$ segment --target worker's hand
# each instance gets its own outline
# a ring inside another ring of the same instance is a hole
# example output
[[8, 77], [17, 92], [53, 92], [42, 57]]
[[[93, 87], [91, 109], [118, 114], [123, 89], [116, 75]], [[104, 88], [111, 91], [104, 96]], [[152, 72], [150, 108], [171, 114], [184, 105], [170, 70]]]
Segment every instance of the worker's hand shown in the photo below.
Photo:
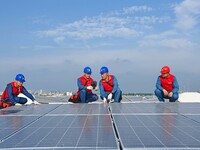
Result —
[[173, 96], [173, 92], [170, 92], [168, 95], [168, 97], [172, 97]]
[[98, 86], [96, 86], [94, 90], [97, 91], [98, 90]]
[[113, 95], [111, 94], [113, 93], [110, 93], [107, 98], [109, 100], [111, 100]]
[[97, 82], [95, 81], [94, 80], [91, 84], [91, 85], [93, 88], [94, 90], [97, 86]]
[[168, 96], [168, 91], [164, 89], [163, 88], [163, 92], [165, 96]]
[[34, 99], [33, 104], [37, 105], [41, 104], [35, 100]]
[[91, 86], [87, 86], [88, 91], [89, 90], [92, 90], [94, 88]]
[[107, 103], [107, 100], [104, 96], [103, 101], [105, 103]]

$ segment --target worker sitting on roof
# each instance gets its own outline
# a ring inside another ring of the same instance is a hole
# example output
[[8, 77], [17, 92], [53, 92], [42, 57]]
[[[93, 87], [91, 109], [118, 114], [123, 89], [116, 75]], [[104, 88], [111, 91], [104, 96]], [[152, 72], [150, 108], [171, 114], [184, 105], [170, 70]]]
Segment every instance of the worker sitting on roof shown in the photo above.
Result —
[[23, 94], [32, 100], [34, 104], [39, 104], [31, 94], [26, 90], [24, 86], [22, 86], [25, 81], [25, 79], [24, 75], [20, 74], [19, 74], [17, 75], [16, 76], [15, 81], [8, 84], [1, 97], [0, 103], [0, 107], [3, 108], [12, 106], [17, 104], [17, 103], [21, 104], [25, 104], [27, 101], [27, 99], [22, 97], [16, 97], [21, 93]]
[[179, 86], [175, 76], [171, 74], [170, 73], [170, 68], [168, 66], [164, 66], [161, 70], [160, 72], [161, 74], [157, 79], [155, 94], [160, 102], [164, 102], [164, 98], [169, 99], [170, 102], [174, 102], [178, 99], [179, 95], [178, 94]]
[[100, 73], [102, 78], [99, 82], [100, 95], [101, 99], [105, 102], [103, 103], [112, 102], [113, 102], [112, 100], [114, 99], [114, 102], [119, 102], [121, 101], [122, 97], [122, 92], [119, 87], [118, 82], [115, 76], [111, 75], [109, 75], [108, 70], [108, 68], [104, 66], [100, 69]]
[[78, 78], [77, 82], [78, 86], [78, 91], [81, 101], [81, 103], [85, 103], [92, 102], [98, 100], [98, 96], [96, 94], [92, 93], [92, 90], [95, 89], [97, 90], [97, 87], [91, 85], [95, 84], [94, 83], [94, 81], [91, 77], [92, 71], [90, 67], [85, 67], [83, 73], [84, 71], [84, 75], [79, 78]]

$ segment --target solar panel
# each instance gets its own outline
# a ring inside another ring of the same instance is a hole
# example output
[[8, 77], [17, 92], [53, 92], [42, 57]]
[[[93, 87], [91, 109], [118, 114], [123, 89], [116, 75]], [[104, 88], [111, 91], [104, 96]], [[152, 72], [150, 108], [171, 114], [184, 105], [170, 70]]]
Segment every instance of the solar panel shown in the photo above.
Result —
[[[119, 135], [123, 149], [142, 148], [148, 149], [149, 148], [157, 148], [162, 149], [175, 148], [182, 149], [195, 148], [200, 147], [200, 133], [198, 129], [200, 128], [200, 122], [196, 121], [200, 118], [196, 116], [196, 111], [194, 115], [186, 116], [181, 112], [186, 113], [188, 106], [184, 104], [184, 105], [176, 103], [156, 103], [154, 104], [150, 103], [148, 104], [128, 104], [130, 105], [122, 104], [118, 105], [114, 104], [111, 104], [111, 109], [113, 112], [113, 116], [117, 131]], [[193, 105], [188, 105], [191, 107]], [[198, 106], [193, 106], [194, 108]]]
[[51, 112], [47, 114], [49, 115], [57, 115], [57, 114], [61, 115], [63, 114], [67, 115], [72, 114], [72, 115], [77, 114], [81, 115], [83, 114], [102, 115], [107, 114], [107, 115], [109, 114], [108, 109], [106, 105], [92, 104], [83, 104], [79, 103], [77, 104], [62, 105], [57, 109], [56, 109]]
[[50, 105], [46, 104], [41, 105], [17, 106], [0, 110], [0, 120], [1, 124], [0, 129], [0, 149], [59, 149], [118, 149], [190, 149], [200, 148], [200, 118], [199, 103], [127, 103], [112, 103], [107, 105], [103, 104], [54, 104]]
[[114, 114], [136, 114], [140, 113], [139, 114], [143, 113], [143, 114], [147, 113], [145, 114], [154, 113], [174, 113], [174, 111], [170, 109], [170, 107], [164, 103], [132, 103], [126, 104], [128, 103], [124, 103], [116, 104], [118, 103], [113, 103], [111, 108], [111, 112]]
[[[11, 110], [20, 110], [15, 113], [15, 115], [7, 113], [7, 115], [1, 115], [0, 117], [4, 125], [1, 128], [0, 132], [3, 133], [1, 137], [0, 148], [4, 148], [33, 149], [74, 149], [118, 149], [118, 144], [115, 135], [110, 115], [107, 108], [103, 105], [93, 104], [95, 105], [81, 104], [76, 105], [43, 105], [18, 107], [13, 107], [6, 109], [0, 111], [4, 111], [11, 112]], [[13, 123], [9, 121], [14, 119], [19, 123], [18, 127], [13, 129]], [[31, 112], [27, 111], [31, 109]]]

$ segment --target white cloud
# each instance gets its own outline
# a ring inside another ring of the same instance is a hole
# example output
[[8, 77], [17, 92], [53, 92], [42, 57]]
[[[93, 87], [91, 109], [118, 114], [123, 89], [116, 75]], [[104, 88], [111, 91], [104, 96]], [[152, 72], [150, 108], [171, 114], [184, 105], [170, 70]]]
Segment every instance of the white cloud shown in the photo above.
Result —
[[194, 49], [197, 45], [190, 40], [185, 37], [180, 37], [178, 33], [174, 30], [170, 30], [159, 34], [155, 34], [144, 36], [144, 38], [138, 42], [140, 48], [144, 48], [151, 49], [149, 48], [155, 49], [155, 48], [159, 50], [162, 47], [163, 50], [169, 49], [170, 50], [175, 50], [173, 49], [180, 50], [189, 50]]
[[134, 6], [130, 7], [124, 8], [121, 10], [102, 15], [91, 17], [85, 17], [81, 20], [70, 23], [64, 24], [55, 28], [50, 30], [36, 32], [41, 37], [49, 37], [54, 38], [54, 41], [58, 42], [62, 42], [65, 38], [69, 38], [81, 40], [85, 40], [99, 38], [107, 38], [111, 37], [114, 38], [135, 37], [139, 36], [143, 34], [144, 30], [148, 30], [152, 28], [151, 24], [152, 25], [155, 24], [164, 23], [170, 20], [170, 18], [166, 16], [156, 17], [158, 16], [149, 16], [141, 15], [141, 14], [138, 16], [131, 13], [140, 11], [142, 12], [151, 11], [152, 9], [151, 7], [143, 6]]
[[21, 46], [18, 48], [23, 49], [31, 49], [35, 50], [44, 49], [54, 49], [55, 47], [54, 46], [46, 45], [36, 45], [34, 46]]
[[136, 12], [140, 12], [140, 11], [144, 12], [148, 12], [154, 10], [152, 8], [144, 5], [142, 6], [135, 6], [124, 8], [123, 9], [124, 14], [128, 14]]
[[52, 20], [51, 22], [46, 16], [41, 16], [33, 18], [33, 23], [38, 24], [43, 24], [47, 25], [52, 24]]
[[191, 29], [198, 24], [199, 24], [200, 10], [200, 1], [198, 0], [184, 0], [184, 1], [175, 7], [175, 11], [177, 19], [176, 24], [175, 22], [175, 27], [176, 27], [182, 30], [189, 30]]
[[170, 18], [166, 16], [162, 17], [150, 16], [144, 16], [140, 17], [135, 17], [130, 19], [132, 19], [132, 23], [137, 23], [141, 25], [146, 24], [150, 24], [163, 23], [167, 22], [171, 19]]
[[83, 40], [96, 38], [115, 37], [134, 36], [138, 36], [140, 33], [133, 28], [129, 26], [129, 22], [130, 20], [122, 18], [112, 17], [103, 17], [99, 16], [99, 17], [88, 18], [88, 17], [83, 18], [82, 20], [67, 24], [57, 27], [56, 29], [38, 32], [40, 36], [49, 37], [55, 37], [55, 41], [60, 40], [61, 40], [60, 37], [61, 35], [63, 40], [64, 38], [65, 37], [71, 37], [75, 39], [83, 39]]
[[54, 39], [56, 43], [59, 43], [57, 44], [62, 43], [63, 43], [65, 39], [65, 37], [61, 36], [63, 37], [57, 37]]
[[142, 6], [133, 6], [122, 8], [123, 9], [113, 11], [107, 14], [107, 16], [117, 16], [128, 15], [132, 15], [138, 13], [142, 13], [149, 12], [153, 10], [153, 8], [145, 5], [140, 5]]
[[144, 48], [151, 49], [155, 48], [153, 49], [157, 48], [158, 50], [161, 46], [163, 50], [163, 47], [165, 51], [166, 49], [167, 48], [186, 48], [183, 46], [188, 46], [187, 43], [191, 44], [192, 43], [184, 39], [162, 39], [161, 41], [161, 38], [158, 42], [158, 40], [154, 40], [150, 39], [152, 40], [148, 39], [150, 40], [144, 41], [145, 40], [137, 42], [139, 43], [139, 47]]
[[186, 50], [188, 49], [189, 51], [190, 49], [190, 48], [194, 46], [194, 45], [190, 40], [182, 38], [175, 38], [173, 39], [165, 39], [161, 40], [158, 42], [154, 43], [156, 47], [157, 46], [161, 46], [167, 48], [173, 49], [184, 50], [182, 49]]
[[174, 30], [169, 30], [164, 32], [163, 32], [159, 34], [151, 34], [144, 36], [144, 40], [154, 39], [155, 40], [161, 39], [171, 36], [171, 37], [176, 36], [179, 34]]

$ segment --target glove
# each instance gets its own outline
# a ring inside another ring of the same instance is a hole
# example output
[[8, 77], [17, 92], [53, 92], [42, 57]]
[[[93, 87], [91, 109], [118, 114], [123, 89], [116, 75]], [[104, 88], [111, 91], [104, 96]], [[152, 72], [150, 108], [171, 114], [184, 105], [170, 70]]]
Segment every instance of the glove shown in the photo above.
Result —
[[91, 86], [87, 86], [88, 91], [89, 90], [92, 90], [94, 88]]
[[37, 105], [41, 104], [35, 100], [34, 99], [33, 104]]
[[112, 93], [110, 93], [107, 98], [109, 100], [113, 99], [112, 98]]
[[18, 103], [16, 103], [15, 106], [22, 106], [22, 104]]
[[107, 103], [107, 100], [104, 96], [103, 101], [105, 103]]

